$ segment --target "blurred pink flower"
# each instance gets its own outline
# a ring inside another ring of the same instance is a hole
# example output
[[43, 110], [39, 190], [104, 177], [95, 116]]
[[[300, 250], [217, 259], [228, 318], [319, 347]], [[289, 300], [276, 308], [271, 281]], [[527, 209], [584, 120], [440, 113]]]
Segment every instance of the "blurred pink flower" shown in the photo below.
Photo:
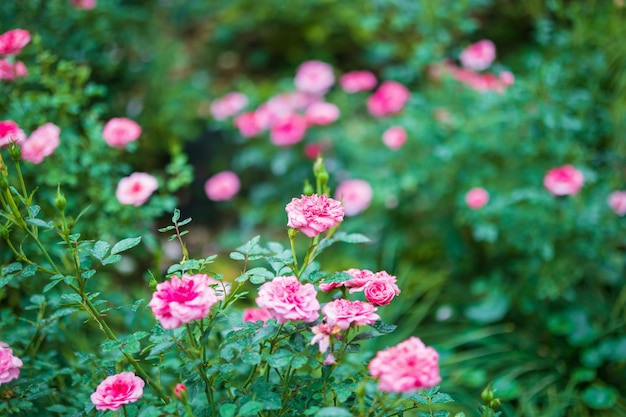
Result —
[[186, 394], [187, 390], [186, 386], [182, 383], [178, 383], [175, 387], [173, 391], [175, 395], [178, 399], [182, 399], [185, 394]]
[[403, 146], [407, 139], [407, 132], [403, 127], [399, 126], [392, 126], [386, 130], [383, 134], [382, 139], [384, 144], [389, 148], [393, 150], [397, 150]]
[[311, 328], [311, 330], [314, 335], [309, 344], [311, 345], [318, 344], [319, 352], [323, 353], [327, 351], [330, 345], [331, 336], [336, 336], [341, 333], [341, 329], [339, 325], [335, 324], [331, 325], [324, 323], [320, 323], [320, 324]]
[[418, 337], [411, 337], [393, 347], [378, 352], [370, 362], [368, 368], [372, 377], [379, 378], [379, 390], [385, 392], [395, 392], [404, 393], [432, 387], [438, 384], [441, 380], [438, 362], [439, 355], [433, 348], [425, 346]]
[[333, 326], [337, 325], [340, 329], [345, 330], [349, 328], [353, 323], [358, 326], [363, 325], [370, 325], [375, 323], [381, 317], [374, 312], [378, 309], [371, 304], [359, 300], [353, 301], [340, 298], [327, 303], [322, 309], [326, 321], [329, 326]]
[[234, 123], [237, 128], [242, 136], [247, 138], [257, 136], [262, 130], [257, 121], [257, 116], [255, 112], [247, 112], [237, 115], [234, 119]]
[[132, 372], [123, 372], [118, 374], [112, 375], [103, 380], [98, 386], [95, 392], [91, 394], [91, 402], [95, 405], [97, 410], [117, 410], [126, 404], [135, 402], [141, 398], [143, 394], [144, 381]]
[[217, 120], [223, 120], [238, 113], [248, 105], [248, 99], [245, 94], [238, 92], [231, 92], [220, 98], [213, 101], [210, 106], [213, 117]]
[[515, 81], [515, 77], [512, 72], [508, 71], [502, 71], [499, 75], [500, 80], [505, 86], [509, 86], [513, 85]]
[[371, 304], [378, 306], [386, 305], [390, 303], [394, 297], [400, 294], [400, 290], [395, 281], [384, 279], [379, 279], [375, 276], [373, 280], [369, 281], [363, 288], [363, 291], [366, 298]]
[[275, 277], [272, 281], [264, 283], [259, 289], [256, 303], [260, 307], [268, 310], [272, 317], [280, 323], [302, 320], [306, 322], [313, 322], [319, 318], [319, 310], [320, 306], [316, 297], [317, 293], [313, 285], [309, 283], [302, 285], [296, 276], [282, 276], [280, 277]]
[[31, 38], [29, 31], [22, 29], [14, 29], [6, 32], [0, 35], [0, 55], [7, 55], [11, 56], [18, 55], [25, 46], [30, 42]]
[[60, 143], [60, 128], [52, 123], [46, 123], [35, 130], [27, 139], [20, 143], [22, 153], [21, 157], [24, 160], [37, 164], [41, 163], [46, 157], [54, 153], [54, 152]]
[[369, 90], [373, 89], [376, 86], [377, 80], [374, 74], [368, 71], [353, 71], [347, 73], [340, 77], [339, 83], [344, 91], [348, 93], [352, 93]]
[[459, 68], [452, 65], [448, 65], [447, 69], [453, 78], [473, 89], [480, 92], [494, 91], [498, 93], [503, 93], [511, 80], [509, 76], [505, 75], [504, 78], [491, 73], [486, 73], [480, 74], [471, 69]]
[[303, 63], [297, 68], [296, 74], [294, 82], [297, 89], [304, 92], [322, 95], [326, 93], [332, 86], [335, 80], [332, 67], [328, 64], [317, 60], [311, 60]]
[[206, 275], [202, 274], [197, 275], [183, 275], [181, 278], [174, 276], [167, 280], [158, 284], [148, 305], [152, 309], [153, 313], [164, 329], [174, 329], [179, 327], [183, 324], [189, 323], [203, 318], [207, 316], [212, 306], [219, 301], [215, 292], [209, 285]]
[[565, 165], [563, 166], [554, 168], [549, 170], [545, 175], [543, 183], [546, 189], [555, 196], [574, 195], [578, 193], [584, 184], [584, 177], [582, 172], [571, 165]]
[[141, 127], [134, 121], [127, 118], [112, 118], [104, 125], [102, 136], [107, 144], [112, 147], [123, 148], [132, 142], [138, 139], [142, 131]]
[[27, 75], [27, 69], [22, 61], [17, 61], [14, 63], [4, 59], [0, 59], [0, 80], [7, 81], [12, 81], [18, 78], [21, 78]]
[[401, 111], [411, 95], [409, 91], [404, 85], [394, 81], [384, 81], [379, 87], [367, 100], [367, 106], [370, 113], [376, 117], [382, 117], [395, 114]]
[[305, 115], [307, 121], [309, 125], [327, 125], [335, 121], [339, 118], [340, 114], [339, 108], [335, 105], [331, 103], [325, 102], [318, 102], [310, 105], [307, 109]]
[[226, 201], [231, 199], [240, 191], [241, 184], [237, 174], [232, 171], [222, 171], [212, 176], [206, 181], [204, 186], [205, 192], [208, 198], [213, 201]]
[[75, 7], [79, 9], [88, 10], [94, 9], [95, 8], [97, 4], [97, 0], [71, 0], [71, 4]]
[[622, 217], [626, 214], [626, 191], [613, 191], [609, 196], [607, 201], [610, 208], [618, 215]]
[[13, 380], [18, 378], [20, 373], [20, 368], [23, 364], [21, 360], [17, 357], [13, 355], [13, 352], [9, 345], [5, 343], [0, 341], [0, 385], [5, 384]]
[[14, 142], [19, 144], [25, 140], [26, 136], [22, 129], [21, 130], [17, 123], [12, 120], [5, 120], [0, 122], [0, 147], [4, 147], [9, 145], [10, 143]]
[[269, 311], [265, 309], [261, 308], [247, 308], [243, 310], [242, 322], [253, 322], [260, 321], [265, 322], [272, 317]]
[[158, 182], [156, 178], [149, 174], [141, 172], [134, 172], [130, 176], [122, 178], [119, 182], [116, 191], [116, 197], [121, 204], [139, 206], [143, 205], [158, 188]]
[[288, 227], [299, 230], [307, 236], [311, 238], [337, 225], [344, 220], [344, 208], [340, 202], [324, 195], [314, 194], [310, 196], [303, 195], [300, 199], [294, 198], [286, 206], [286, 210], [288, 217]]
[[477, 209], [481, 208], [488, 203], [489, 199], [489, 193], [483, 188], [479, 187], [475, 187], [468, 191], [465, 196], [465, 201], [468, 207], [472, 209]]
[[293, 113], [288, 116], [280, 118], [275, 121], [271, 128], [270, 135], [270, 139], [272, 143], [278, 146], [290, 146], [301, 141], [304, 137], [307, 127], [307, 121], [304, 117], [294, 113]]
[[318, 142], [310, 143], [305, 144], [303, 151], [306, 158], [309, 159], [314, 160], [326, 150], [328, 149], [328, 145]]
[[334, 197], [342, 202], [346, 216], [353, 216], [359, 214], [369, 207], [370, 204], [373, 197], [373, 189], [367, 181], [358, 179], [351, 179], [343, 181], [339, 184], [335, 192]]
[[336, 360], [332, 353], [328, 353], [323, 362], [323, 365], [332, 365], [336, 364]]
[[479, 71], [486, 69], [490, 66], [495, 59], [496, 55], [496, 49], [494, 43], [489, 40], [482, 40], [470, 45], [461, 52], [460, 57], [461, 64], [466, 68]]

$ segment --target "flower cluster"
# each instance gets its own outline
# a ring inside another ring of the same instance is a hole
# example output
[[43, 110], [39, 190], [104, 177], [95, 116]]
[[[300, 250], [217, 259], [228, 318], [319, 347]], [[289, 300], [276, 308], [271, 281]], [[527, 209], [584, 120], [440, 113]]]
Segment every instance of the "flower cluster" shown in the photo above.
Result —
[[22, 61], [16, 61], [14, 57], [20, 54], [23, 48], [29, 44], [31, 40], [31, 36], [29, 31], [22, 29], [13, 29], [1, 34], [0, 35], [0, 81], [12, 81], [18, 78], [26, 77], [27, 73], [27, 69], [25, 65]]

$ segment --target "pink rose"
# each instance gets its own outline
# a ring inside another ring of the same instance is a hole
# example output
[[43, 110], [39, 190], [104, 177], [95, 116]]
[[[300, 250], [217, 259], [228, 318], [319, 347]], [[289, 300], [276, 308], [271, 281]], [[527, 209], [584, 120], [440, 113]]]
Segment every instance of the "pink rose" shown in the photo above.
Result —
[[20, 143], [22, 153], [21, 157], [24, 160], [37, 164], [41, 163], [46, 157], [54, 153], [54, 152], [60, 143], [60, 128], [52, 123], [46, 123], [38, 128], [24, 141]]
[[262, 130], [257, 121], [257, 118], [255, 112], [248, 112], [237, 115], [234, 119], [234, 123], [237, 128], [242, 136], [247, 138], [257, 136]]
[[378, 306], [386, 305], [390, 303], [395, 296], [400, 294], [400, 289], [395, 283], [390, 280], [382, 279], [374, 279], [366, 284], [363, 288], [363, 291], [366, 298], [371, 304]]
[[490, 66], [495, 59], [496, 55], [496, 49], [494, 43], [489, 40], [481, 40], [469, 46], [462, 51], [460, 57], [461, 64], [466, 68], [478, 71], [486, 69]]
[[472, 209], [477, 209], [481, 208], [486, 205], [489, 200], [489, 194], [484, 188], [476, 187], [468, 191], [465, 196], [465, 200], [468, 207]]
[[514, 74], [509, 71], [502, 71], [499, 75], [500, 81], [506, 86], [510, 86], [514, 84], [515, 80]]
[[317, 102], [308, 107], [305, 114], [306, 119], [309, 125], [327, 125], [335, 121], [339, 118], [340, 114], [340, 110], [336, 105], [326, 102]]
[[349, 328], [353, 323], [358, 326], [363, 325], [371, 325], [381, 318], [376, 312], [377, 308], [366, 302], [356, 300], [352, 301], [344, 299], [336, 299], [326, 304], [321, 310], [325, 315], [325, 319], [329, 326], [337, 325], [340, 329], [345, 330]]
[[213, 117], [217, 120], [223, 120], [238, 113], [248, 105], [248, 99], [245, 94], [237, 92], [233, 92], [213, 101], [210, 106]]
[[107, 144], [112, 147], [123, 148], [132, 142], [138, 139], [142, 131], [141, 127], [135, 122], [127, 118], [113, 118], [104, 125], [102, 136]]
[[392, 126], [386, 130], [383, 134], [382, 139], [384, 144], [389, 148], [393, 150], [397, 150], [403, 146], [407, 139], [407, 132], [403, 127], [399, 126]]
[[438, 384], [441, 380], [439, 373], [438, 359], [439, 355], [433, 348], [425, 346], [418, 337], [411, 337], [393, 347], [378, 352], [369, 364], [370, 376], [379, 378], [379, 390], [386, 392], [397, 392], [404, 393], [432, 387]]
[[320, 305], [316, 297], [317, 293], [313, 285], [309, 283], [302, 285], [295, 276], [282, 276], [280, 277], [275, 277], [272, 281], [264, 283], [259, 289], [256, 301], [257, 305], [262, 308], [268, 310], [272, 317], [280, 323], [284, 323], [290, 321], [304, 320], [306, 322], [313, 322], [319, 318], [319, 311]]
[[27, 75], [27, 69], [22, 61], [17, 61], [14, 63], [4, 59], [0, 59], [0, 80], [8, 81], [12, 81], [18, 78], [23, 77]]
[[121, 179], [118, 184], [116, 191], [116, 197], [121, 204], [139, 206], [143, 205], [158, 188], [158, 182], [156, 178], [149, 174], [141, 172], [135, 172], [129, 176]]
[[9, 345], [5, 343], [0, 341], [0, 385], [5, 384], [9, 382], [14, 379], [18, 379], [20, 372], [20, 367], [22, 367], [23, 363], [19, 358], [13, 355], [13, 352]]
[[21, 29], [14, 29], [6, 32], [0, 35], [0, 55], [9, 55], [11, 56], [18, 55], [25, 46], [30, 42], [31, 38], [29, 31]]
[[291, 202], [286, 205], [286, 210], [288, 217], [288, 222], [287, 226], [294, 229], [298, 229], [307, 236], [311, 238], [337, 225], [343, 221], [344, 213], [344, 209], [341, 202], [323, 195], [314, 194], [310, 196], [302, 195], [301, 199], [293, 198]]
[[272, 143], [278, 146], [290, 146], [301, 141], [304, 137], [307, 127], [307, 121], [304, 117], [294, 113], [293, 113], [288, 116], [277, 119], [271, 127], [270, 135], [270, 139]]
[[555, 196], [572, 195], [577, 194], [584, 184], [584, 177], [582, 172], [571, 165], [563, 166], [551, 169], [545, 175], [543, 184], [547, 190]]
[[344, 271], [353, 277], [352, 279], [343, 282], [343, 286], [350, 288], [350, 293], [358, 292], [362, 291], [366, 284], [373, 280], [375, 275], [372, 271], [366, 269], [362, 270], [352, 268]]
[[626, 214], [626, 191], [615, 191], [610, 194], [607, 202], [610, 208], [618, 215], [622, 217]]
[[94, 9], [95, 8], [97, 4], [97, 0], [71, 0], [71, 4], [75, 7], [79, 9], [88, 10]]
[[294, 82], [297, 89], [304, 92], [321, 95], [325, 94], [331, 87], [335, 81], [332, 67], [328, 64], [320, 61], [313, 60], [302, 63], [297, 69]]
[[380, 86], [367, 100], [367, 106], [370, 113], [376, 117], [382, 117], [395, 114], [401, 111], [408, 100], [410, 96], [410, 92], [406, 87], [399, 83], [394, 81], [385, 81]]
[[368, 182], [360, 179], [352, 179], [341, 182], [336, 189], [334, 197], [342, 202], [346, 216], [353, 216], [360, 213], [369, 207], [373, 196], [373, 192], [372, 188]]
[[26, 138], [25, 134], [13, 120], [5, 120], [0, 122], [0, 147], [4, 147], [9, 145], [11, 143], [19, 143], [23, 142]]
[[161, 324], [164, 329], [174, 329], [180, 327], [181, 325], [202, 319], [207, 316], [212, 306], [218, 302], [217, 296], [214, 290], [210, 287], [206, 275], [202, 274], [196, 275], [184, 275], [180, 278], [177, 276], [173, 276], [168, 280], [157, 284], [156, 290], [153, 294], [151, 300], [148, 304], [157, 319]]
[[135, 402], [141, 398], [143, 394], [144, 381], [132, 372], [123, 372], [118, 374], [112, 375], [103, 380], [98, 386], [95, 392], [91, 394], [91, 402], [95, 405], [97, 410], [117, 410], [126, 404]]
[[347, 73], [340, 77], [339, 83], [341, 87], [345, 92], [349, 93], [353, 93], [361, 91], [371, 90], [376, 86], [377, 80], [374, 74], [368, 71], [353, 71]]
[[206, 181], [204, 186], [205, 192], [208, 198], [213, 201], [226, 201], [231, 199], [239, 192], [241, 184], [237, 174], [231, 171], [222, 171], [212, 176]]
[[253, 322], [260, 321], [265, 322], [272, 317], [269, 311], [265, 309], [261, 308], [246, 308], [243, 312], [242, 322]]

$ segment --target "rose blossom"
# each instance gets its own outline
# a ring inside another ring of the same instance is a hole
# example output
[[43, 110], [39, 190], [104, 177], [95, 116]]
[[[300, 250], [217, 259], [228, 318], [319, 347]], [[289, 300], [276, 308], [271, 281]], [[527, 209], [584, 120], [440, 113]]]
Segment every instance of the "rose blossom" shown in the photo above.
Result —
[[350, 179], [342, 182], [338, 185], [334, 196], [336, 200], [340, 200], [344, 207], [345, 216], [353, 216], [360, 213], [369, 207], [373, 196], [373, 189], [367, 181], [358, 179]]
[[86, 10], [90, 10], [95, 8], [97, 3], [97, 0], [71, 0], [72, 5], [77, 8], [80, 9]]
[[349, 328], [353, 322], [356, 325], [370, 325], [375, 323], [381, 317], [374, 312], [378, 309], [371, 304], [358, 300], [354, 301], [343, 299], [337, 299], [327, 303], [321, 310], [325, 314], [328, 325], [331, 326], [337, 325], [340, 329], [345, 330]]
[[52, 123], [46, 123], [38, 128], [25, 140], [20, 143], [22, 159], [33, 163], [38, 164], [42, 162], [44, 158], [54, 153], [54, 152], [60, 143], [60, 128]]
[[5, 120], [0, 122], [0, 147], [4, 147], [8, 145], [13, 142], [18, 143], [18, 144], [26, 139], [26, 136], [22, 129], [21, 130], [17, 123], [12, 120]]
[[374, 272], [366, 269], [361, 270], [352, 268], [345, 271], [344, 272], [352, 276], [353, 278], [349, 280], [343, 282], [343, 286], [351, 288], [350, 293], [362, 291], [364, 286], [369, 282], [374, 279]]
[[257, 136], [262, 130], [260, 126], [257, 121], [256, 112], [248, 112], [237, 115], [234, 119], [234, 123], [237, 128], [242, 136], [247, 138]]
[[238, 113], [248, 105], [248, 99], [245, 94], [238, 92], [231, 92], [220, 98], [213, 101], [210, 106], [213, 117], [217, 120], [223, 120]]
[[22, 61], [17, 61], [14, 63], [4, 59], [0, 59], [0, 80], [8, 81], [12, 81], [18, 78], [23, 77], [27, 75], [27, 69]]
[[308, 107], [305, 114], [306, 119], [309, 125], [327, 125], [335, 121], [339, 118], [340, 114], [339, 108], [335, 105], [331, 103], [325, 102], [317, 102]]
[[323, 195], [314, 194], [310, 196], [302, 195], [301, 199], [293, 198], [291, 202], [286, 205], [286, 210], [288, 217], [288, 222], [287, 226], [294, 229], [298, 229], [307, 236], [311, 238], [337, 225], [343, 221], [344, 213], [344, 209], [341, 202]]
[[392, 115], [400, 112], [410, 97], [410, 91], [403, 85], [394, 81], [385, 81], [380, 86], [367, 100], [367, 106], [370, 113], [376, 117], [382, 117]]
[[403, 146], [407, 139], [407, 132], [403, 127], [399, 126], [392, 126], [386, 130], [383, 134], [382, 139], [383, 143], [389, 148], [393, 150], [397, 150]]
[[149, 174], [141, 172], [135, 172], [129, 176], [121, 179], [118, 184], [116, 191], [116, 197], [121, 204], [139, 206], [143, 205], [158, 188], [158, 182], [156, 178]]
[[91, 402], [95, 405], [97, 410], [117, 410], [126, 404], [136, 402], [143, 394], [144, 381], [132, 372], [122, 372], [122, 373], [109, 376], [99, 384], [95, 392], [91, 394]]
[[247, 308], [243, 310], [242, 322], [255, 322], [260, 320], [265, 323], [267, 320], [271, 318], [271, 314], [268, 310], [261, 308]]
[[577, 194], [584, 184], [584, 177], [582, 172], [571, 165], [565, 165], [563, 166], [554, 168], [549, 170], [545, 175], [543, 183], [546, 189], [555, 196], [572, 195]]
[[204, 186], [205, 192], [208, 198], [213, 201], [224, 201], [232, 199], [240, 190], [241, 183], [236, 173], [229, 171], [222, 171], [212, 176], [206, 181]]
[[307, 125], [307, 119], [304, 117], [295, 113], [293, 113], [285, 117], [282, 117], [276, 120], [271, 127], [270, 135], [270, 139], [272, 143], [278, 146], [290, 146], [301, 141], [306, 133]]
[[397, 392], [404, 393], [432, 387], [438, 384], [441, 380], [439, 373], [438, 359], [439, 355], [433, 348], [425, 346], [419, 338], [411, 337], [393, 347], [378, 352], [370, 362], [368, 368], [372, 377], [379, 378], [379, 390], [386, 392]]
[[341, 330], [340, 326], [336, 324], [331, 325], [324, 323], [320, 323], [320, 324], [311, 328], [311, 330], [314, 335], [309, 344], [311, 345], [318, 344], [319, 352], [323, 353], [327, 351], [330, 345], [330, 340], [331, 336], [336, 336], [340, 334]]
[[9, 55], [11, 56], [18, 55], [25, 46], [30, 42], [31, 38], [29, 31], [22, 29], [14, 29], [6, 32], [0, 35], [0, 55]]
[[177, 328], [183, 324], [189, 323], [203, 318], [208, 315], [211, 307], [218, 302], [217, 294], [210, 286], [206, 275], [202, 274], [194, 275], [173, 276], [168, 280], [158, 284], [149, 304], [155, 316], [164, 329], [172, 329]]
[[494, 43], [489, 40], [482, 40], [470, 45], [461, 52], [460, 57], [461, 64], [466, 68], [479, 71], [486, 69], [490, 66], [495, 59], [496, 55], [496, 49]]
[[369, 282], [363, 287], [363, 291], [366, 298], [372, 305], [380, 306], [389, 304], [393, 298], [401, 292], [398, 286], [392, 281], [384, 279], [376, 279]]
[[626, 191], [615, 191], [610, 194], [607, 201], [610, 208], [618, 215], [622, 217], [626, 214]]
[[307, 322], [311, 322], [319, 319], [319, 311], [320, 305], [316, 297], [317, 293], [313, 285], [309, 283], [302, 285], [296, 276], [282, 276], [280, 277], [275, 277], [272, 281], [264, 283], [259, 289], [256, 303], [260, 307], [268, 310], [272, 317], [280, 323], [291, 321], [303, 320]]
[[23, 363], [19, 358], [13, 355], [13, 352], [9, 345], [5, 343], [0, 341], [0, 385], [5, 384], [9, 382], [14, 379], [18, 378], [20, 373], [20, 367], [22, 367]]
[[344, 91], [348, 93], [354, 93], [356, 92], [370, 90], [374, 88], [377, 82], [377, 80], [374, 74], [368, 71], [353, 71], [347, 73], [340, 77], [339, 83]]
[[104, 125], [102, 136], [107, 144], [112, 147], [122, 148], [134, 141], [138, 139], [142, 131], [141, 127], [134, 121], [127, 118], [112, 118]]
[[475, 210], [481, 208], [486, 205], [489, 200], [489, 193], [483, 188], [479, 187], [475, 187], [468, 191], [465, 196], [465, 201], [468, 207]]
[[335, 80], [332, 68], [329, 64], [315, 60], [311, 60], [303, 63], [297, 68], [296, 74], [294, 82], [297, 89], [304, 92], [322, 95], [326, 93], [334, 83]]

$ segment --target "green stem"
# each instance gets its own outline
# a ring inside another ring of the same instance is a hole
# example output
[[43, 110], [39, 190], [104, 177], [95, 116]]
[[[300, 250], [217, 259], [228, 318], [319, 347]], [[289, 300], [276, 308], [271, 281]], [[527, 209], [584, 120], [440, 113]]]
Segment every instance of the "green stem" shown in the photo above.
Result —
[[298, 279], [300, 274], [298, 271], [298, 266], [297, 255], [295, 249], [295, 241], [294, 243], [295, 237], [295, 232], [293, 235], [290, 231], [290, 233], [288, 233], [291, 249], [293, 258], [294, 270], [297, 274]]
[[28, 195], [23, 177], [21, 170], [19, 161], [16, 161], [15, 164], [21, 189], [22, 189], [23, 196], [25, 201], [29, 201], [28, 199]]

